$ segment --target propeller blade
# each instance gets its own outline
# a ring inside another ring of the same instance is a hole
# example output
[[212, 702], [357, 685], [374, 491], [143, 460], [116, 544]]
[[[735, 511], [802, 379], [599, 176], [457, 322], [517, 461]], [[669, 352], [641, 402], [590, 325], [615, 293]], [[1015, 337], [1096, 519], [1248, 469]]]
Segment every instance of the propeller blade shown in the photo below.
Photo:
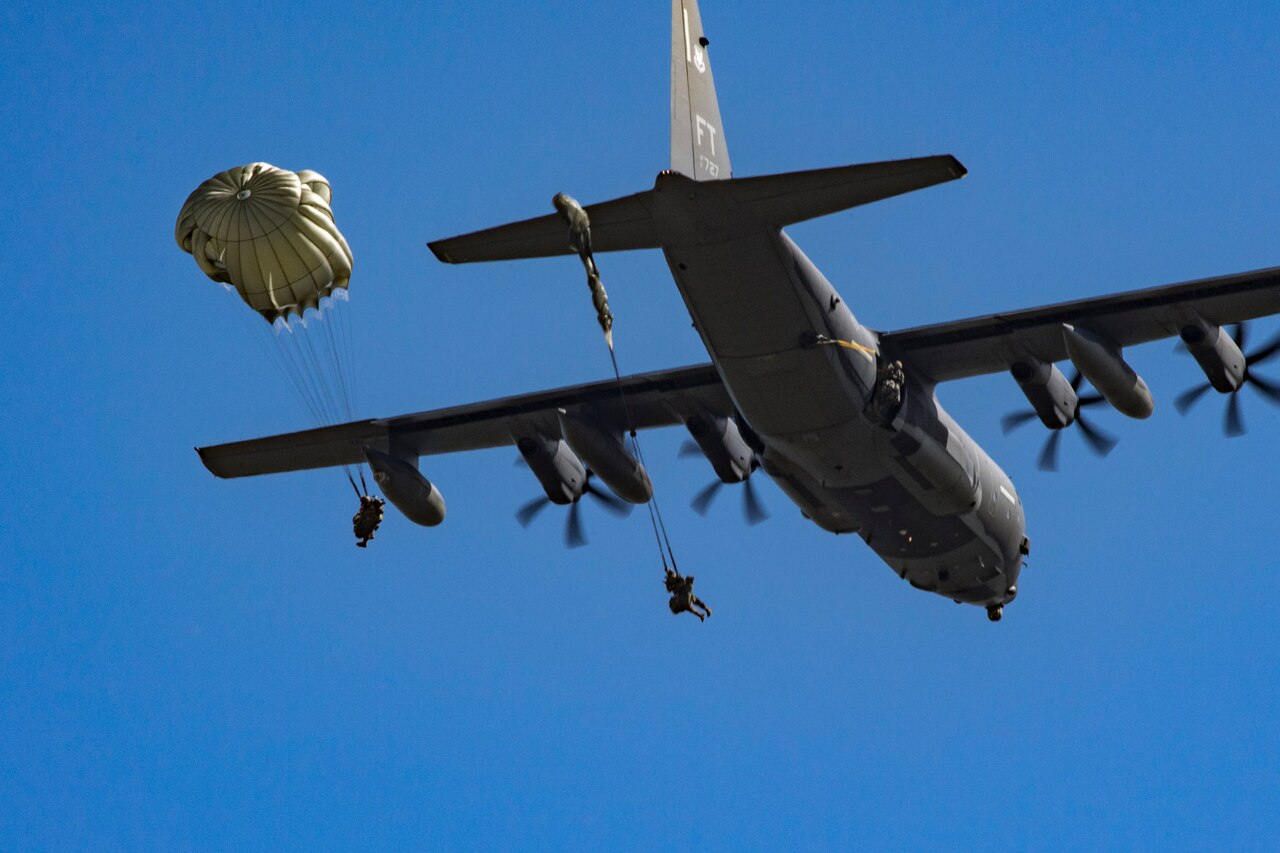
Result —
[[1268, 361], [1280, 351], [1280, 334], [1277, 334], [1274, 338], [1263, 347], [1246, 357], [1246, 364], [1250, 366]]
[[1070, 386], [1074, 391], [1078, 391], [1084, 377], [1080, 370], [1077, 367], [1070, 382]]
[[1035, 410], [1022, 410], [1010, 413], [1001, 418], [1001, 424], [1002, 431], [1006, 434], [1037, 417]]
[[698, 457], [703, 456], [703, 452], [697, 443], [691, 439], [686, 439], [681, 445], [677, 454], [679, 458]]
[[1084, 408], [1097, 405], [1106, 401], [1102, 395], [1098, 394], [1090, 394], [1078, 398], [1077, 408]]
[[576, 548], [587, 544], [587, 539], [583, 530], [581, 519], [580, 502], [574, 502], [570, 507], [565, 529], [565, 543], [568, 548]]
[[1272, 403], [1280, 405], [1280, 387], [1271, 381], [1257, 375], [1249, 374], [1248, 381], [1251, 385]]
[[533, 499], [520, 507], [515, 514], [518, 522], [522, 527], [528, 527], [535, 517], [552, 502], [547, 497], [542, 496]]
[[1179, 395], [1174, 401], [1174, 405], [1178, 412], [1185, 416], [1194, 405], [1212, 386], [1207, 380], [1205, 383], [1191, 388]]
[[1101, 457], [1107, 456], [1119, 441], [1115, 438], [1097, 429], [1084, 420], [1077, 417], [1076, 423], [1085, 439], [1095, 454]]
[[1238, 392], [1231, 394], [1227, 408], [1224, 429], [1225, 434], [1229, 437], [1238, 437], [1244, 435], [1246, 431], [1242, 419]]
[[718, 479], [713, 481], [706, 487], [697, 493], [691, 502], [691, 507], [700, 515], [706, 515], [710, 504], [723, 483]]
[[619, 517], [626, 517], [630, 515], [633, 505], [618, 498], [614, 495], [597, 488], [588, 483], [584, 488], [584, 493], [589, 495], [594, 499], [606, 510]]
[[1233, 324], [1232, 338], [1243, 353], [1247, 338], [1247, 327], [1244, 322]]
[[769, 515], [760, 502], [754, 488], [752, 479], [748, 478], [743, 484], [743, 509], [745, 518], [748, 525], [753, 526], [765, 521]]
[[1047, 440], [1038, 458], [1038, 466], [1041, 470], [1048, 471], [1057, 471], [1057, 450], [1063, 431], [1061, 428], [1053, 431]]

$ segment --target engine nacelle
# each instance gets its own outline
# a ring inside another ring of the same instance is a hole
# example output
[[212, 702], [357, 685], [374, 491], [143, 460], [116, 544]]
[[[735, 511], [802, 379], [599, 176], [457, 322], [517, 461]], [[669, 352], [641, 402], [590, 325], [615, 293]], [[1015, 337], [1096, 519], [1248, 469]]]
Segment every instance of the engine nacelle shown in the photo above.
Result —
[[1230, 393], [1238, 389], [1244, 381], [1246, 360], [1236, 341], [1219, 326], [1209, 324], [1197, 317], [1195, 322], [1185, 326], [1179, 331], [1182, 341], [1200, 366], [1214, 389], [1222, 393]]
[[755, 453], [744, 438], [734, 420], [728, 418], [696, 414], [685, 420], [685, 426], [723, 483], [738, 483], [747, 479], [756, 466]]
[[435, 526], [441, 523], [445, 516], [445, 503], [440, 491], [421, 474], [415, 465], [367, 446], [364, 451], [379, 487], [388, 500], [408, 519], [422, 526]]
[[572, 503], [581, 497], [586, 481], [586, 473], [583, 464], [562, 438], [524, 436], [517, 439], [516, 445], [523, 458], [542, 486], [547, 497], [552, 503], [562, 505]]
[[589, 467], [593, 473], [619, 497], [631, 503], [640, 504], [647, 502], [652, 497], [652, 484], [643, 466], [625, 448], [621, 434], [607, 430], [585, 417], [557, 410], [562, 434], [569, 446]]
[[1010, 371], [1041, 421], [1048, 429], [1059, 429], [1070, 425], [1074, 419], [1078, 402], [1078, 395], [1069, 382], [1055, 365], [1027, 356], [1011, 365]]
[[1102, 336], [1088, 329], [1063, 324], [1063, 337], [1068, 354], [1074, 364], [1112, 406], [1125, 415], [1139, 419], [1149, 417], [1154, 409], [1152, 396], [1147, 385], [1123, 359], [1119, 347]]

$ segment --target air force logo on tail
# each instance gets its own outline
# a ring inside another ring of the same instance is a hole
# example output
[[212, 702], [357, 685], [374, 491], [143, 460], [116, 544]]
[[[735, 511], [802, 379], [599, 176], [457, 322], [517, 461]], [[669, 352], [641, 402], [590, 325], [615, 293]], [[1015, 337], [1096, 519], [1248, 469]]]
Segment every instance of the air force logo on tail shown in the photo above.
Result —
[[704, 50], [701, 45], [693, 47], [693, 64], [700, 73], [705, 73], [706, 67]]

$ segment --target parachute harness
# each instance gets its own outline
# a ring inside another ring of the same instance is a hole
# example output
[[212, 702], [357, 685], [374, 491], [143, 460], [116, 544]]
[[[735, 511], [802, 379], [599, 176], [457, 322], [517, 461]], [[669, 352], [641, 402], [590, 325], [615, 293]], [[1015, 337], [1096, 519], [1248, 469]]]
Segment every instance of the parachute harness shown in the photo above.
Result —
[[[613, 343], [612, 331], [614, 319], [592, 250], [589, 218], [584, 208], [574, 198], [559, 192], [553, 199], [553, 205], [568, 224], [568, 245], [578, 254], [587, 277], [587, 282], [597, 314], [597, 321], [602, 331], [609, 353], [632, 447], [638, 461], [647, 469], [634, 420], [627, 400]], [[651, 495], [646, 505], [662, 565], [665, 585], [669, 591], [688, 590], [688, 598], [697, 601], [691, 592], [693, 578], [681, 575], [662, 516], [656, 491], [651, 482]], [[677, 598], [673, 598], [671, 604], [673, 612], [682, 612], [677, 607]], [[691, 608], [701, 621], [704, 616]], [[703, 605], [707, 616], [711, 611]]]

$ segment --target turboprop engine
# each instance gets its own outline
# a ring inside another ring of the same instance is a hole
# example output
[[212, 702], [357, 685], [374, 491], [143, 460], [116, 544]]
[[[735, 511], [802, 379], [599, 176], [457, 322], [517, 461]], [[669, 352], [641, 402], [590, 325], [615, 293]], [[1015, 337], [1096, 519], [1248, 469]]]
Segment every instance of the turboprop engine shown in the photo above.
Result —
[[562, 438], [550, 438], [540, 435], [536, 437], [525, 436], [517, 439], [516, 444], [521, 455], [542, 486], [548, 500], [557, 505], [570, 504], [581, 496], [586, 482], [586, 471], [582, 463]]
[[1197, 317], [1195, 322], [1180, 329], [1180, 336], [1187, 349], [1199, 364], [1212, 387], [1221, 393], [1230, 393], [1239, 389], [1244, 380], [1246, 360], [1237, 342], [1219, 326], [1211, 325]]
[[758, 436], [739, 420], [700, 413], [685, 418], [685, 425], [694, 440], [684, 442], [680, 450], [680, 456], [701, 456], [711, 463], [717, 477], [695, 495], [691, 502], [692, 508], [700, 514], [705, 515], [716, 495], [725, 484], [742, 484], [743, 510], [744, 518], [750, 526], [768, 519], [768, 515], [755, 492], [751, 475], [762, 463], [752, 442], [759, 442]]
[[1070, 425], [1075, 418], [1079, 396], [1057, 366], [1032, 357], [1024, 357], [1011, 366], [1010, 371], [1038, 417], [1048, 429], [1059, 429]]
[[652, 485], [644, 466], [626, 450], [621, 433], [604, 428], [588, 417], [569, 413], [562, 409], [557, 412], [562, 434], [570, 449], [619, 497], [633, 504], [646, 503], [652, 497]]
[[747, 479], [757, 466], [756, 455], [742, 435], [736, 422], [729, 418], [697, 414], [686, 419], [685, 426], [721, 481], [725, 483], [738, 483]]
[[445, 514], [445, 502], [439, 490], [421, 474], [414, 464], [367, 446], [364, 451], [379, 487], [388, 500], [410, 520], [422, 526], [436, 526], [443, 521]]
[[1127, 416], [1139, 419], [1150, 417], [1154, 407], [1151, 393], [1145, 382], [1122, 358], [1120, 348], [1103, 336], [1089, 329], [1063, 324], [1063, 338], [1069, 357], [1080, 371], [1112, 406]]

